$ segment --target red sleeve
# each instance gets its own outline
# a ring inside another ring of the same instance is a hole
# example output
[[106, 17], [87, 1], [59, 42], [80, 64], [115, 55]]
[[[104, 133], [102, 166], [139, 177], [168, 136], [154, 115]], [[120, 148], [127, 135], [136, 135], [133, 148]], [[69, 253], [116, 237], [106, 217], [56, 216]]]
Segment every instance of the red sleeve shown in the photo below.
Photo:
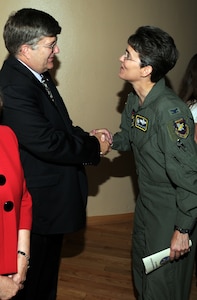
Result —
[[20, 218], [19, 229], [26, 229], [30, 230], [32, 225], [32, 199], [30, 194], [28, 190], [27, 191], [26, 182], [24, 178], [23, 185], [23, 192], [21, 204], [20, 213]]

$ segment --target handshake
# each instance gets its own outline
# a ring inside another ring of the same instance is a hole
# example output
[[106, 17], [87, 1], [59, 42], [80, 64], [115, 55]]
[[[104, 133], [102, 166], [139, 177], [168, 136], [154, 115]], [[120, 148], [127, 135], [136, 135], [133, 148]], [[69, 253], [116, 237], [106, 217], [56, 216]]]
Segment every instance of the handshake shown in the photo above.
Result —
[[104, 155], [106, 155], [110, 150], [111, 152], [111, 146], [113, 142], [113, 137], [109, 130], [104, 128], [105, 129], [95, 129], [91, 130], [90, 135], [91, 136], [95, 136], [98, 140], [100, 144], [100, 152], [101, 156]]

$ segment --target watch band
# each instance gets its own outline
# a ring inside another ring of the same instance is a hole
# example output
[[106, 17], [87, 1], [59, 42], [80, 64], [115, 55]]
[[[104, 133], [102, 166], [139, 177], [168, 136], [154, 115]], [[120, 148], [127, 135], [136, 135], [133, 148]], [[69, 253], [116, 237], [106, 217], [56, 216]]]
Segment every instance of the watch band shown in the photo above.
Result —
[[187, 234], [185, 233], [190, 234], [191, 230], [189, 229], [184, 229], [180, 227], [175, 225], [174, 230], [178, 230], [180, 233]]

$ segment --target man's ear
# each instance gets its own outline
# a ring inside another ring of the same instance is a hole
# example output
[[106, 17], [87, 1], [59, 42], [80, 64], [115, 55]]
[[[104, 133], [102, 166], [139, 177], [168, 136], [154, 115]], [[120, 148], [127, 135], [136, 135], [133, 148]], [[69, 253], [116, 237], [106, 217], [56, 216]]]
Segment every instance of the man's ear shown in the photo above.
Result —
[[151, 65], [147, 65], [147, 66], [141, 68], [141, 73], [142, 77], [146, 77], [150, 75], [152, 72], [152, 66]]
[[22, 45], [19, 52], [19, 56], [23, 56], [26, 57], [27, 60], [29, 57], [30, 46], [25, 44], [23, 45]]

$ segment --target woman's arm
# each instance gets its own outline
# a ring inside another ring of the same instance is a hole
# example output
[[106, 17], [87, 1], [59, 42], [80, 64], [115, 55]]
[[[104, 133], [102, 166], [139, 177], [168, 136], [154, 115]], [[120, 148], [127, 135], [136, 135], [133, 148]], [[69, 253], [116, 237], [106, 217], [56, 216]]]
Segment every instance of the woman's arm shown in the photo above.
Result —
[[26, 274], [29, 266], [30, 250], [30, 230], [25, 229], [21, 229], [19, 230], [18, 241], [18, 272], [12, 276], [12, 280], [13, 279], [15, 283], [20, 284], [20, 288], [23, 288], [23, 284], [26, 279]]

